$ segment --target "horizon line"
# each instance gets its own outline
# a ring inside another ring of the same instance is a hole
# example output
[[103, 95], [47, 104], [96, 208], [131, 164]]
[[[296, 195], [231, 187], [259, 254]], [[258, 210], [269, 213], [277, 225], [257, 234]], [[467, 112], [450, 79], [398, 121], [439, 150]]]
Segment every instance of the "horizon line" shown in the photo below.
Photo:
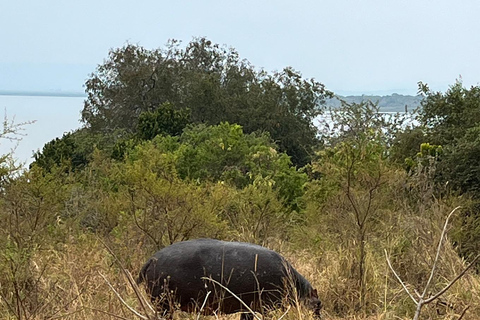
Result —
[[23, 90], [0, 90], [0, 96], [34, 96], [57, 97], [87, 97], [86, 93], [71, 91], [51, 91]]
[[[87, 94], [83, 92], [75, 91], [61, 91], [39, 90], [0, 90], [0, 96], [34, 96], [57, 97], [82, 97], [86, 98]], [[357, 92], [339, 91], [343, 93], [338, 94], [334, 93], [337, 96], [341, 96], [345, 97], [352, 96], [378, 96], [382, 97], [396, 95], [406, 96], [410, 96], [414, 97], [418, 95], [405, 94], [394, 92], [388, 94], [387, 95], [385, 91], [381, 93], [380, 92], [370, 91], [362, 93], [361, 92]]]

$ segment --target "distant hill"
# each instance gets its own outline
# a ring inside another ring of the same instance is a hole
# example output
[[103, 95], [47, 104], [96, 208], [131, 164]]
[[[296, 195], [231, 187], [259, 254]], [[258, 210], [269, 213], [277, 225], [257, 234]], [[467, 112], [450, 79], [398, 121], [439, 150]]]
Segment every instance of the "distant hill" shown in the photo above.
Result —
[[[377, 103], [382, 112], [405, 112], [405, 105], [410, 112], [419, 106], [423, 96], [416, 96], [404, 95], [393, 93], [392, 95], [380, 96], [375, 95], [347, 96], [341, 96], [339, 95], [332, 99], [328, 99], [326, 103], [328, 107], [336, 108], [341, 106], [340, 98], [348, 103], [360, 103], [363, 101], [370, 100], [375, 103]], [[69, 97], [86, 97], [86, 93], [76, 92], [48, 91], [24, 91], [4, 90], [0, 90], [0, 95], [29, 96], [46, 96]]]
[[382, 96], [369, 95], [353, 96], [338, 96], [338, 98], [332, 98], [327, 101], [327, 106], [335, 108], [341, 106], [341, 103], [339, 99], [341, 99], [349, 103], [360, 103], [363, 101], [370, 100], [375, 103], [378, 103], [379, 108], [383, 112], [404, 112], [406, 108], [411, 111], [420, 106], [420, 103], [423, 97], [421, 96], [416, 96], [404, 95], [393, 93], [392, 95]]

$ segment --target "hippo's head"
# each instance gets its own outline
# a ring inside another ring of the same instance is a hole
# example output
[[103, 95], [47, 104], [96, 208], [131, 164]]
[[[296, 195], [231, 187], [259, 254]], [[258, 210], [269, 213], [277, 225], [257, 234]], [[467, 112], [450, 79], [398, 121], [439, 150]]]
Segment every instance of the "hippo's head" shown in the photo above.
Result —
[[313, 310], [314, 316], [319, 319], [321, 318], [321, 314], [322, 304], [318, 297], [318, 295], [317, 290], [312, 288], [309, 293], [307, 298], [306, 299], [306, 305], [309, 309]]

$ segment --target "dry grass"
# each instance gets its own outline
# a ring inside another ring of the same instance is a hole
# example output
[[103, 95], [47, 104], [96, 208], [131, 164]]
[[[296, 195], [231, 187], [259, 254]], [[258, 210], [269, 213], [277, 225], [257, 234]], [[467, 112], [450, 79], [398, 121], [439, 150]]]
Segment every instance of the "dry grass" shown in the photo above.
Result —
[[[333, 240], [326, 233], [322, 241], [307, 243], [289, 243], [271, 239], [266, 245], [282, 253], [300, 273], [306, 277], [318, 291], [324, 306], [324, 319], [378, 320], [411, 319], [415, 307], [393, 276], [386, 263], [382, 250], [387, 249], [392, 259], [392, 264], [410, 289], [421, 291], [429, 274], [446, 209], [439, 205], [423, 215], [400, 214], [393, 212], [385, 220], [394, 225], [378, 227], [385, 234], [383, 239], [377, 236], [368, 242], [366, 263], [367, 305], [365, 309], [359, 309], [359, 293], [355, 275], [355, 246], [345, 242], [332, 245]], [[94, 234], [82, 233], [76, 236], [71, 236], [67, 242], [54, 248], [36, 251], [30, 267], [34, 272], [36, 298], [30, 302], [42, 306], [26, 312], [22, 319], [70, 319], [75, 320], [98, 319], [132, 319], [136, 318], [119, 300], [100, 274], [103, 274], [128, 305], [138, 310], [142, 310], [134, 291], [112, 255]], [[463, 311], [469, 307], [463, 319], [480, 319], [480, 277], [471, 271], [461, 279], [437, 302], [425, 307], [422, 319], [458, 319]], [[458, 256], [451, 244], [447, 241], [444, 246], [438, 266], [438, 271], [431, 290], [436, 292], [452, 280], [467, 264]], [[135, 277], [144, 261], [144, 257], [151, 255], [138, 243], [132, 248], [110, 241], [113, 251]], [[301, 306], [293, 306], [286, 314], [284, 310], [275, 310], [267, 315], [267, 319], [313, 319], [312, 314]], [[4, 300], [0, 306], [0, 319], [14, 319], [14, 315], [6, 310]], [[174, 319], [198, 319], [199, 315], [177, 312]], [[239, 319], [238, 315], [218, 315], [215, 319]]]

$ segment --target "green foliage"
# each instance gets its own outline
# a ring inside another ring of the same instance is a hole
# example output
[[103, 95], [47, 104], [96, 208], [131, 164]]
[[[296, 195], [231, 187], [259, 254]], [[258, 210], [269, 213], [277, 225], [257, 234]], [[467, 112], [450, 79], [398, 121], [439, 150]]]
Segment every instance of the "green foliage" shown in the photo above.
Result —
[[[254, 182], [259, 177], [271, 179], [282, 200], [294, 208], [298, 209], [297, 199], [303, 194], [303, 186], [306, 181], [306, 175], [297, 171], [286, 154], [277, 151], [275, 145], [271, 143], [268, 134], [244, 134], [241, 126], [222, 123], [217, 126], [207, 126], [203, 125], [188, 127], [178, 139], [171, 137], [158, 137], [153, 140], [154, 145], [167, 156], [174, 161], [174, 169], [182, 179], [187, 179], [197, 181], [222, 181], [241, 189]], [[131, 157], [136, 157], [134, 152]]]
[[396, 135], [390, 151], [390, 159], [391, 161], [400, 165], [405, 165], [405, 169], [409, 171], [409, 165], [411, 164], [406, 164], [406, 159], [411, 159], [407, 161], [409, 162], [416, 157], [420, 145], [426, 141], [426, 137], [423, 128], [419, 127], [415, 127], [411, 128], [410, 127], [400, 132]]
[[189, 109], [179, 110], [175, 110], [170, 103], [164, 103], [152, 113], [148, 111], [141, 114], [138, 121], [138, 126], [136, 134], [136, 137], [141, 140], [151, 140], [158, 135], [165, 135], [176, 136], [180, 135], [189, 122], [190, 114]]
[[480, 117], [480, 87], [464, 88], [462, 82], [458, 81], [444, 93], [433, 92], [423, 83], [419, 83], [420, 91], [425, 95], [420, 112], [419, 119], [426, 129], [426, 142], [443, 146], [442, 162], [439, 162], [435, 178], [437, 183], [444, 185], [448, 183], [453, 190], [463, 193], [469, 193], [474, 196], [478, 194], [480, 178], [476, 168], [480, 165], [477, 154], [480, 142], [478, 138]]
[[137, 131], [137, 120], [142, 112], [153, 112], [165, 103], [170, 103], [179, 110], [191, 110], [191, 122], [215, 125], [226, 121], [242, 125], [247, 133], [258, 131], [268, 131], [273, 139], [278, 142], [280, 150], [290, 155], [294, 164], [302, 166], [308, 162], [318, 141], [312, 120], [321, 112], [322, 103], [331, 93], [325, 90], [323, 85], [313, 80], [303, 79], [300, 73], [290, 68], [271, 74], [257, 70], [245, 60], [241, 60], [238, 54], [234, 49], [222, 47], [204, 38], [195, 39], [182, 49], [177, 41], [170, 41], [165, 49], [149, 50], [133, 45], [128, 45], [111, 51], [107, 60], [97, 70], [86, 83], [87, 98], [82, 114], [82, 119], [93, 132], [113, 132], [120, 129], [133, 134]]
[[123, 160], [127, 152], [132, 149], [142, 141], [153, 140], [157, 135], [172, 136], [179, 136], [183, 130], [190, 122], [190, 112], [188, 109], [180, 110], [175, 110], [171, 103], [164, 103], [159, 108], [152, 112], [148, 111], [141, 113], [138, 122], [137, 132], [117, 141], [113, 146], [111, 154], [112, 158], [118, 160]]
[[85, 166], [89, 163], [91, 155], [95, 147], [102, 148], [108, 144], [107, 137], [100, 135], [91, 133], [84, 129], [81, 129], [76, 131], [64, 134], [61, 138], [57, 138], [45, 144], [41, 151], [34, 152], [34, 161], [31, 166], [35, 165], [40, 167], [47, 171], [51, 171], [55, 167], [63, 167], [69, 171], [74, 171], [85, 168]]
[[[158, 249], [178, 241], [199, 237], [217, 237], [225, 233], [225, 226], [216, 214], [218, 210], [215, 202], [211, 201], [210, 190], [184, 181], [177, 177], [172, 155], [164, 153], [149, 143], [136, 148], [135, 155], [128, 158], [126, 163], [119, 163], [112, 172], [113, 179], [119, 179], [120, 186], [119, 191], [123, 198], [129, 199], [128, 206], [123, 209], [129, 213], [128, 221], [142, 231], [146, 241], [152, 243], [154, 247]], [[125, 222], [116, 227], [113, 232], [119, 233], [118, 228], [125, 227]]]
[[441, 182], [449, 183], [452, 189], [461, 191], [463, 193], [468, 193], [474, 197], [478, 197], [480, 189], [480, 126], [476, 126], [467, 129], [464, 135], [457, 138], [454, 145], [450, 144], [446, 146], [439, 167], [441, 174], [438, 178]]
[[42, 250], [48, 250], [59, 242], [65, 241], [65, 231], [62, 219], [63, 205], [68, 197], [70, 188], [69, 178], [64, 175], [63, 170], [54, 170], [47, 174], [37, 167], [10, 180], [4, 187], [0, 196], [0, 284], [0, 295], [2, 303], [15, 318], [20, 319], [35, 318], [40, 309], [39, 304], [47, 305], [51, 302], [45, 301], [49, 291], [41, 290], [39, 282], [42, 275], [48, 269], [48, 264], [36, 263], [34, 259], [35, 255]]
[[[461, 81], [458, 81], [444, 93], [431, 91], [426, 84], [419, 83], [419, 91], [425, 96], [422, 105], [419, 118], [421, 124], [425, 127], [426, 137], [425, 141], [442, 146], [441, 160], [435, 162], [434, 170], [429, 170], [430, 174], [427, 181], [431, 184], [435, 183], [435, 197], [442, 196], [447, 191], [452, 191], [462, 194], [467, 198], [472, 197], [474, 201], [478, 201], [480, 186], [480, 159], [479, 155], [480, 149], [480, 128], [478, 124], [480, 120], [480, 87], [473, 85], [470, 89], [464, 88]], [[476, 253], [477, 249], [472, 243], [478, 236], [478, 227], [479, 223], [478, 206], [471, 206], [465, 212], [463, 217], [459, 220], [463, 222], [456, 226], [457, 247], [464, 256], [470, 256]], [[430, 154], [423, 159], [438, 157]], [[426, 192], [419, 192], [420, 195]]]
[[316, 204], [316, 211], [331, 207], [331, 202], [337, 205], [344, 216], [337, 216], [331, 213], [324, 217], [322, 213], [318, 213], [319, 217], [312, 217], [319, 223], [325, 223], [340, 241], [348, 239], [356, 244], [355, 264], [357, 285], [359, 290], [359, 308], [367, 308], [366, 260], [366, 247], [374, 225], [380, 219], [378, 195], [382, 192], [383, 186], [389, 174], [386, 158], [387, 154], [388, 137], [385, 133], [384, 120], [378, 113], [378, 106], [369, 102], [358, 105], [344, 103], [341, 108], [332, 112], [332, 119], [336, 126], [335, 130], [329, 142], [329, 146], [320, 152], [318, 161], [312, 164], [313, 170], [321, 174], [320, 180], [315, 180], [311, 182], [306, 198]]
[[405, 159], [405, 164], [408, 172], [412, 172], [414, 174], [420, 172], [429, 172], [429, 177], [433, 182], [435, 168], [443, 153], [443, 149], [442, 146], [434, 145], [429, 144], [431, 143], [420, 143], [420, 151], [413, 157], [409, 157]]
[[229, 198], [220, 212], [220, 214], [239, 235], [240, 240], [248, 242], [262, 244], [273, 238], [280, 239], [285, 238], [292, 227], [298, 223], [298, 214], [290, 209], [285, 207], [279, 199], [274, 187], [275, 182], [271, 179], [258, 176], [253, 183], [240, 190], [231, 190], [229, 193]]
[[444, 93], [430, 91], [427, 86], [422, 92], [425, 96], [421, 104], [419, 121], [428, 129], [428, 142], [446, 146], [455, 143], [456, 140], [464, 136], [469, 128], [475, 127], [480, 121], [480, 87], [473, 86], [469, 89], [464, 88], [461, 81], [458, 81], [453, 85]]

